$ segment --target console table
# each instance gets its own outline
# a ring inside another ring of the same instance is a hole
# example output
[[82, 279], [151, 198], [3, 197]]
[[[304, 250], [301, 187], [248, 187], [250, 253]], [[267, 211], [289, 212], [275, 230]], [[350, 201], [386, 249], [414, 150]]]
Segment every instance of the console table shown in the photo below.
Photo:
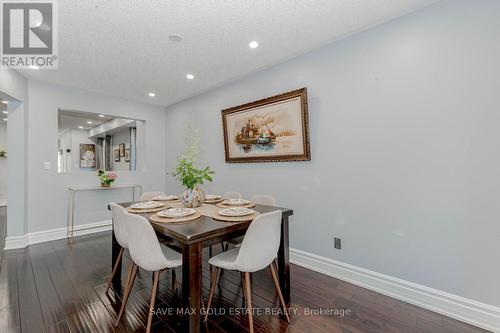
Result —
[[[68, 216], [67, 237], [71, 242], [74, 232], [74, 218], [75, 212], [74, 210], [76, 193], [82, 191], [110, 191], [120, 189], [132, 189], [132, 201], [136, 201], [135, 199], [136, 189], [138, 189], [139, 198], [142, 193], [142, 186], [137, 184], [131, 184], [129, 185], [115, 185], [110, 187], [92, 186], [72, 186], [68, 188], [69, 193], [68, 208]], [[91, 229], [94, 227], [90, 227], [87, 229]]]

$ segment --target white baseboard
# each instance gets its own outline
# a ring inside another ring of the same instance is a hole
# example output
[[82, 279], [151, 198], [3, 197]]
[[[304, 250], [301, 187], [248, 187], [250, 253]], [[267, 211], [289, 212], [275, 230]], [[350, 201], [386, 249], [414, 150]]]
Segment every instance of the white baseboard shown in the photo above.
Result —
[[500, 332], [500, 308], [417, 284], [407, 281], [327, 258], [296, 249], [290, 248], [290, 261], [295, 264], [345, 281], [380, 293], [427, 309], [494, 332]]
[[[5, 250], [21, 249], [32, 244], [47, 242], [67, 238], [67, 227], [48, 230], [30, 233], [21, 236], [7, 237], [5, 241]], [[111, 219], [106, 221], [96, 222], [83, 225], [78, 225], [74, 227], [74, 236], [80, 236], [99, 232], [111, 230]]]

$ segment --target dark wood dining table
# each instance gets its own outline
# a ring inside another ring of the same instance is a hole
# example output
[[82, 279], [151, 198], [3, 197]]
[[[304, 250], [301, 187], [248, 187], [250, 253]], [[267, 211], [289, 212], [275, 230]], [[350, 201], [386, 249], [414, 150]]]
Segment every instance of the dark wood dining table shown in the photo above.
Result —
[[[182, 251], [182, 296], [184, 309], [190, 309], [191, 314], [185, 316], [183, 332], [200, 332], [201, 322], [202, 264], [202, 249], [209, 246], [241, 236], [245, 234], [250, 222], [229, 222], [219, 221], [207, 216], [203, 216], [188, 223], [177, 224], [159, 223], [149, 220], [152, 213], [140, 214], [148, 219], [161, 240], [166, 242]], [[292, 209], [260, 205], [256, 205], [253, 209], [261, 213], [282, 210], [281, 239], [278, 254], [278, 274], [280, 286], [286, 303], [290, 304], [290, 277], [289, 254], [289, 217], [294, 214]], [[112, 245], [112, 265], [117, 260], [120, 247], [113, 234]], [[121, 261], [113, 280], [113, 284], [116, 288], [121, 286]], [[124, 207], [128, 207], [133, 203], [120, 203]]]

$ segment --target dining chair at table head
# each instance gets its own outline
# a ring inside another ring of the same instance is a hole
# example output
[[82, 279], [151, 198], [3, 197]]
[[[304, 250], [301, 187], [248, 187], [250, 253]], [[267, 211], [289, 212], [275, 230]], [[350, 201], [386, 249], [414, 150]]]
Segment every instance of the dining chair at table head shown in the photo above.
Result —
[[270, 206], [276, 206], [276, 200], [273, 196], [264, 194], [259, 194], [251, 197], [250, 201], [254, 202], [253, 203]]
[[161, 247], [155, 232], [149, 221], [145, 218], [139, 215], [131, 214], [127, 212], [124, 219], [129, 241], [129, 250], [130, 256], [133, 262], [131, 271], [129, 271], [128, 284], [123, 297], [121, 308], [116, 321], [115, 326], [117, 326], [123, 314], [139, 268], [153, 272], [153, 284], [146, 332], [150, 332], [154, 307], [159, 280], [160, 271], [167, 269], [172, 269], [182, 265], [182, 255], [168, 247]]
[[116, 261], [113, 266], [112, 274], [109, 281], [107, 285], [106, 292], [108, 291], [111, 285], [114, 276], [118, 268], [120, 262], [123, 255], [124, 250], [128, 248], [128, 237], [126, 227], [124, 223], [125, 215], [128, 213], [125, 208], [115, 203], [109, 203], [112, 215], [113, 227], [113, 232], [116, 240], [121, 247], [117, 257]]
[[280, 243], [281, 227], [281, 222], [282, 212], [278, 210], [272, 212], [258, 215], [252, 222], [248, 228], [239, 249], [237, 257], [235, 261], [235, 265], [238, 270], [242, 272], [255, 272], [263, 269], [267, 267], [273, 262], [277, 255]]
[[[232, 249], [210, 258], [209, 264], [215, 267], [212, 273], [211, 280], [211, 284], [205, 318], [207, 321], [210, 306], [214, 291], [219, 279], [221, 269], [236, 270], [242, 272], [244, 277], [243, 290], [247, 304], [248, 309], [252, 308], [250, 273], [256, 272], [269, 267], [281, 304], [285, 310], [286, 319], [290, 324], [290, 320], [279, 284], [274, 260], [276, 257], [279, 249], [281, 234], [281, 226], [282, 212], [278, 210], [268, 213], [260, 214], [253, 220], [248, 228], [243, 240], [241, 247]], [[248, 311], [250, 333], [254, 333], [253, 324], [253, 315], [252, 311]]]
[[238, 199], [242, 198], [242, 194], [240, 192], [232, 191], [227, 191], [229, 192], [225, 192], [222, 197], [224, 198], [222, 199]]
[[166, 194], [165, 192], [153, 191], [151, 192], [146, 192], [141, 195], [140, 200], [141, 201], [150, 201], [154, 198], [160, 196], [166, 196]]
[[[250, 201], [256, 204], [271, 206], [276, 206], [276, 200], [273, 196], [269, 195], [261, 194], [251, 196]], [[234, 245], [235, 246], [240, 246], [244, 236], [240, 236], [229, 240], [227, 240], [225, 245], [223, 245], [223, 249], [226, 250], [228, 249], [230, 244]]]

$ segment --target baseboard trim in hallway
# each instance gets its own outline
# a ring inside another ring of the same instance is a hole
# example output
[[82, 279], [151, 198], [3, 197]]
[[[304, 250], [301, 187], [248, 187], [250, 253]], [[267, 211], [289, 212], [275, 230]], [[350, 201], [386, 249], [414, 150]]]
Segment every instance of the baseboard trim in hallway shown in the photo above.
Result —
[[[20, 236], [7, 237], [5, 241], [5, 250], [11, 250], [24, 248], [29, 245], [52, 241], [67, 238], [67, 227], [48, 230], [30, 233]], [[74, 231], [74, 237], [111, 230], [111, 220], [107, 220], [98, 222], [75, 226]]]

